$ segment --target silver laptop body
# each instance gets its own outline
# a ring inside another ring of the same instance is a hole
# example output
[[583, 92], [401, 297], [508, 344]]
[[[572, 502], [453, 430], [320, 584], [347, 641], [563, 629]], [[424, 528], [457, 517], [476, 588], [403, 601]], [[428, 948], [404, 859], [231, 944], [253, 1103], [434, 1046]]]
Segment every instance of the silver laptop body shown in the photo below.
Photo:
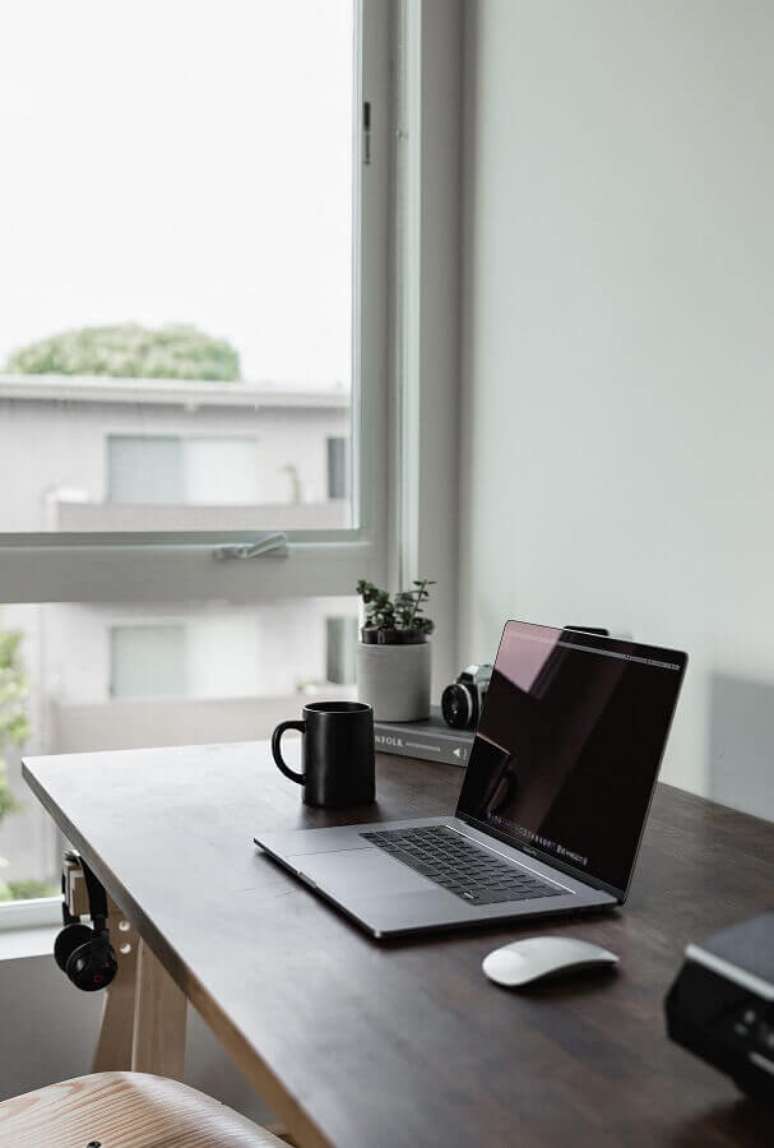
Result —
[[265, 852], [377, 938], [522, 918], [600, 910], [625, 901], [687, 660], [684, 653], [589, 634], [510, 621], [504, 628], [486, 701], [467, 766], [455, 815], [261, 834], [254, 840]]

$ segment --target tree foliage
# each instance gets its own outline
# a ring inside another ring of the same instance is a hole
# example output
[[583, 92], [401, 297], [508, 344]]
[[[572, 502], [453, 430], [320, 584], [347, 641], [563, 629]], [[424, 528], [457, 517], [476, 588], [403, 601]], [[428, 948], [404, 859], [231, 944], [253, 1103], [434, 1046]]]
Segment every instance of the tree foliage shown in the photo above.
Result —
[[51, 374], [71, 376], [103, 376], [129, 378], [182, 379], [198, 381], [234, 381], [240, 378], [239, 353], [226, 341], [213, 338], [189, 325], [168, 325], [154, 330], [137, 324], [128, 323], [117, 325], [79, 328], [40, 340], [18, 350], [9, 357], [7, 367], [9, 372], [23, 374]]
[[19, 649], [22, 638], [21, 632], [0, 632], [0, 819], [18, 809], [18, 804], [11, 791], [6, 778], [7, 767], [3, 752], [8, 745], [21, 746], [29, 736], [29, 723], [26, 706], [28, 694], [28, 683], [20, 662]]
[[25, 900], [56, 895], [59, 891], [55, 883], [32, 879], [27, 880], [11, 881], [4, 885], [0, 882], [0, 901]]

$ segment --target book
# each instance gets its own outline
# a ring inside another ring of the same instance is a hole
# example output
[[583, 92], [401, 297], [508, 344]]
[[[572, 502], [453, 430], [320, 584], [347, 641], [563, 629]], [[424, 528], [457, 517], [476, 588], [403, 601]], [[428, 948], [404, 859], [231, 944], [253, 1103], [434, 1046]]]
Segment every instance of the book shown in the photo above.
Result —
[[474, 736], [474, 730], [451, 729], [444, 721], [439, 707], [431, 707], [431, 718], [410, 722], [386, 722], [374, 719], [375, 748], [378, 752], [394, 754], [466, 767]]

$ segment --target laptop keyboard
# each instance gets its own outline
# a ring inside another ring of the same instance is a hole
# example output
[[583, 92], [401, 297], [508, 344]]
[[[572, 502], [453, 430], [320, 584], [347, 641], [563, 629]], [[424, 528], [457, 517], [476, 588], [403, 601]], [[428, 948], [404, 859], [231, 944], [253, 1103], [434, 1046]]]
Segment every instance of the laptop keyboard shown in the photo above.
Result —
[[529, 871], [509, 862], [494, 852], [471, 843], [465, 836], [443, 825], [367, 832], [360, 835], [399, 861], [471, 904], [483, 905], [561, 895], [567, 891], [542, 880]]

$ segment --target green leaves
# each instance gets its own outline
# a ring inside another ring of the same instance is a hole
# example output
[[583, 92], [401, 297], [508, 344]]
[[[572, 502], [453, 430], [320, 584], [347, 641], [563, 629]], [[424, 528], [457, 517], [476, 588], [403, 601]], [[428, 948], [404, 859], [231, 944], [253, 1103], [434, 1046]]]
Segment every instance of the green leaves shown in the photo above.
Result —
[[365, 606], [365, 628], [379, 631], [380, 640], [390, 642], [390, 632], [395, 634], [394, 641], [402, 641], [412, 635], [430, 636], [434, 629], [434, 624], [430, 619], [423, 617], [423, 603], [430, 599], [429, 587], [436, 583], [428, 578], [412, 582], [415, 589], [398, 591], [392, 600], [388, 592], [361, 578], [357, 584], [356, 589]]
[[29, 723], [26, 710], [26, 703], [29, 692], [27, 678], [20, 666], [18, 652], [22, 634], [18, 632], [0, 632], [0, 745], [9, 742], [15, 745], [22, 745], [29, 735]]
[[[29, 691], [27, 679], [22, 669], [19, 655], [22, 633], [14, 631], [0, 632], [0, 749], [8, 744], [21, 745], [27, 740], [30, 730], [26, 706]], [[7, 769], [5, 760], [0, 756], [0, 821], [7, 815], [17, 810], [19, 806], [9, 787], [6, 776]]]
[[239, 354], [228, 342], [208, 336], [192, 325], [172, 324], [156, 329], [145, 328], [134, 322], [116, 325], [75, 329], [33, 343], [13, 353], [8, 359], [7, 370], [14, 373], [101, 376], [129, 378], [180, 379], [199, 381], [234, 381], [240, 378]]
[[15, 662], [22, 638], [21, 632], [17, 631], [5, 631], [0, 633], [0, 668], [7, 668], [12, 666]]
[[2, 821], [3, 817], [10, 813], [16, 812], [20, 807], [19, 803], [13, 795], [7, 782], [6, 775], [7, 768], [5, 761], [0, 760], [0, 821]]
[[27, 880], [12, 881], [4, 885], [0, 882], [0, 901], [25, 900], [56, 895], [60, 891], [54, 883], [31, 879]]

